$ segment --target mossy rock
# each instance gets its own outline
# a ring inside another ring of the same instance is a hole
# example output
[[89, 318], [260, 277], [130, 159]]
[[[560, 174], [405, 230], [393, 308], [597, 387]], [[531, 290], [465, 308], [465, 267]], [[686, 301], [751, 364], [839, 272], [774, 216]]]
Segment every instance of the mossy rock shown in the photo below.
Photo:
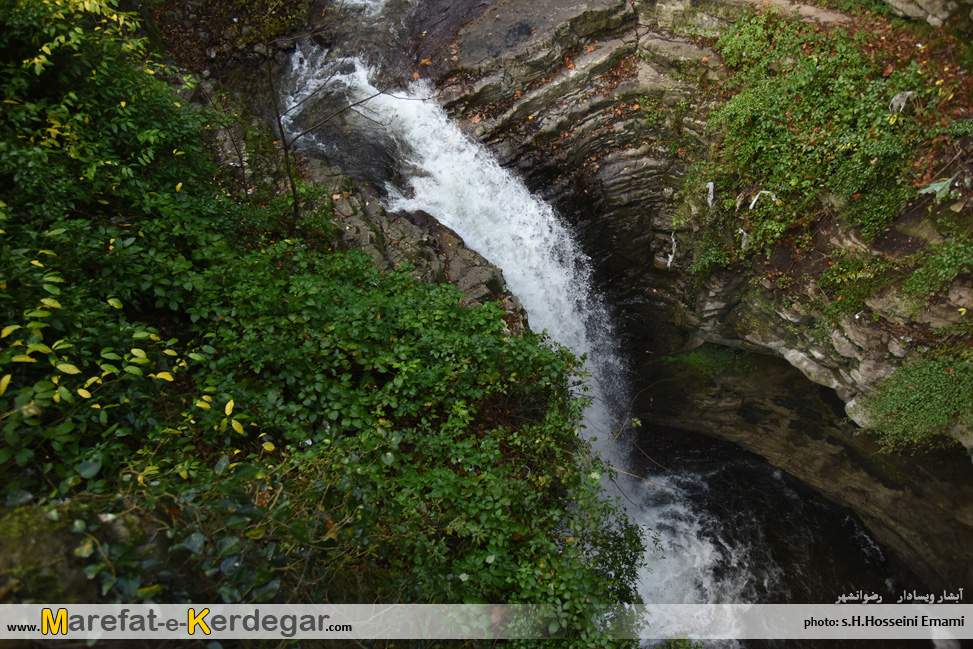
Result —
[[0, 516], [0, 591], [7, 591], [7, 602], [41, 601], [66, 603], [95, 601], [97, 596], [95, 584], [86, 578], [79, 561], [73, 555], [73, 551], [80, 541], [65, 523], [53, 520], [45, 508], [37, 505], [5, 510]]

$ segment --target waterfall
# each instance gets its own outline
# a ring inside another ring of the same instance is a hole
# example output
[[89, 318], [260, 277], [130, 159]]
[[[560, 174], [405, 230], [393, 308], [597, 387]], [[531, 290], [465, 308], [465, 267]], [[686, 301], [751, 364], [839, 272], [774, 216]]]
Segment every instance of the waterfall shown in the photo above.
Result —
[[[356, 108], [360, 115], [359, 128], [393, 148], [405, 182], [388, 186], [388, 210], [424, 210], [461, 235], [468, 245], [502, 268], [510, 288], [524, 302], [534, 331], [546, 330], [552, 340], [587, 358], [595, 403], [586, 415], [586, 435], [608, 463], [621, 463], [627, 453], [609, 446], [614, 433], [624, 422], [629, 396], [624, 364], [616, 348], [611, 319], [603, 301], [594, 290], [590, 262], [551, 206], [531, 194], [522, 181], [500, 166], [489, 152], [462, 133], [434, 100], [431, 88], [419, 82], [394, 94], [383, 94], [370, 82], [369, 71], [360, 61], [341, 61], [341, 74], [330, 76], [329, 87], [345, 92], [345, 102], [368, 100]], [[643, 528], [652, 551], [648, 568], [639, 576], [642, 599], [652, 603], [691, 603], [743, 601], [750, 574], [742, 557], [746, 549], [707, 535], [715, 522], [693, 508], [681, 491], [622, 476], [611, 488], [618, 489], [630, 517]], [[318, 68], [327, 57], [294, 53], [291, 78], [284, 85], [285, 106], [296, 106], [317, 89], [316, 79], [325, 76]], [[667, 479], [661, 476], [646, 476], [657, 483]], [[300, 116], [291, 114], [286, 123], [294, 123]]]

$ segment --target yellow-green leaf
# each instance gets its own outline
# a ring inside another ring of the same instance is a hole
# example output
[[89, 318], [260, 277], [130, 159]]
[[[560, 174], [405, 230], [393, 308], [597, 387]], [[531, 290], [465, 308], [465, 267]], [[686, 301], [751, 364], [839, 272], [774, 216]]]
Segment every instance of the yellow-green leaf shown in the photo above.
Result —
[[44, 305], [50, 308], [58, 309], [62, 308], [61, 304], [56, 300], [52, 298], [43, 298], [39, 301]]
[[[9, 373], [0, 380], [0, 396], [2, 396], [6, 390], [10, 381], [12, 377]], [[242, 428], [237, 432], [242, 432]], [[234, 421], [234, 425], [238, 423]], [[236, 429], [236, 426], [233, 427]]]
[[155, 378], [165, 380], [170, 382], [174, 381], [173, 376], [168, 372], [160, 372], [155, 374]]
[[[232, 427], [238, 434], [244, 434], [244, 429], [241, 423], [235, 419], [230, 422]], [[0, 387], [5, 387], [5, 385], [0, 384]], [[5, 378], [9, 379], [9, 375]], [[2, 394], [2, 391], [0, 391], [0, 394]]]
[[267, 441], [269, 442], [264, 442], [262, 445], [263, 449], [268, 452], [271, 452], [275, 450], [275, 445], [271, 442]]
[[146, 358], [146, 354], [142, 349], [138, 348], [132, 348], [131, 353], [135, 356], [139, 358]]
[[0, 338], [4, 338], [14, 331], [23, 328], [19, 325], [9, 325], [11, 326], [4, 327], [0, 333]]
[[197, 400], [195, 403], [196, 406], [205, 409], [209, 409], [212, 407], [206, 402], [201, 400]]
[[27, 355], [16, 355], [11, 358], [11, 362], [36, 362], [36, 360]]
[[79, 374], [80, 370], [74, 365], [69, 363], [60, 363], [56, 365], [57, 369], [62, 372], [68, 374]]
[[230, 400], [226, 405], [224, 411], [226, 416], [230, 416], [232, 413], [234, 405], [234, 401]]
[[107, 299], [108, 304], [118, 309], [122, 309], [122, 303], [119, 299], [114, 297], [111, 297]]
[[184, 470], [179, 472], [180, 477], [181, 477], [185, 480], [186, 478], [187, 480], [189, 476], [187, 471]]
[[79, 388], [78, 387], [77, 392], [81, 397], [85, 398], [89, 398], [91, 397], [91, 393], [87, 390], [83, 388]]
[[180, 191], [183, 184], [182, 182], [181, 182], [176, 185], [176, 192], [178, 192]]

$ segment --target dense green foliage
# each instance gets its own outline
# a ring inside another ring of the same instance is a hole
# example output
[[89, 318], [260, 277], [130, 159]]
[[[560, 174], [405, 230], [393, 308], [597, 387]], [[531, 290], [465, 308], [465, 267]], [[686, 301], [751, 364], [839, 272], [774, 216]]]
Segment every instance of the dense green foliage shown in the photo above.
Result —
[[565, 631], [579, 644], [598, 644], [596, 622], [620, 614], [619, 604], [638, 600], [633, 583], [643, 553], [640, 531], [600, 495], [601, 470], [576, 434], [586, 401], [576, 358], [536, 335], [510, 336], [496, 305], [464, 310], [454, 287], [421, 285], [404, 274], [377, 272], [361, 253], [332, 251], [326, 210], [301, 224], [305, 237], [287, 239], [279, 217], [288, 209], [255, 207], [221, 184], [203, 145], [211, 112], [185, 107], [164, 81], [170, 72], [143, 60], [142, 44], [129, 36], [131, 16], [117, 12], [113, 0], [7, 0], [0, 5], [0, 91], [6, 104], [0, 120], [0, 256], [3, 349], [0, 353], [0, 485], [10, 506], [69, 498], [53, 515], [73, 520], [77, 556], [106, 600], [528, 602], [550, 606], [553, 631]]
[[[700, 187], [713, 180], [718, 200], [704, 217], [703, 247], [695, 266], [702, 272], [774, 247], [783, 240], [798, 240], [819, 217], [833, 211], [847, 226], [859, 228], [866, 239], [871, 239], [888, 227], [905, 202], [917, 196], [912, 163], [924, 145], [938, 136], [957, 137], [970, 133], [970, 123], [939, 125], [937, 107], [954, 96], [934, 72], [913, 62], [888, 67], [865, 46], [874, 35], [866, 31], [852, 33], [839, 26], [826, 30], [767, 11], [742, 20], [716, 44], [726, 63], [735, 72], [729, 84], [734, 95], [712, 115], [709, 128], [723, 136], [713, 161], [697, 164], [686, 185]], [[751, 205], [759, 190], [768, 192]]]
[[665, 358], [666, 363], [687, 366], [710, 379], [728, 372], [747, 372], [753, 369], [753, 364], [751, 358], [745, 351], [712, 344], [704, 344], [694, 350]]
[[904, 365], [879, 384], [875, 392], [867, 396], [864, 403], [872, 414], [880, 420], [875, 423], [883, 432], [879, 440], [886, 449], [893, 450], [911, 450], [945, 442], [948, 438], [942, 436], [951, 426], [973, 426], [973, 365], [956, 358], [951, 359], [919, 360]]

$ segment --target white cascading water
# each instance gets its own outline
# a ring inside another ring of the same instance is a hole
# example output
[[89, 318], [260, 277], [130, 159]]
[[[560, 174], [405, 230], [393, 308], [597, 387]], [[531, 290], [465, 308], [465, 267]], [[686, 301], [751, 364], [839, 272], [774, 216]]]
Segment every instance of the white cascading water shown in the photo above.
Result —
[[[383, 129], [380, 137], [391, 138], [407, 188], [389, 187], [389, 210], [424, 210], [461, 235], [468, 245], [502, 268], [510, 288], [528, 309], [532, 330], [546, 329], [553, 340], [588, 358], [588, 367], [592, 374], [595, 403], [586, 416], [587, 436], [602, 438], [594, 446], [610, 464], [620, 462], [625, 453], [613, 453], [606, 443], [628, 413], [613, 417], [613, 409], [624, 411], [628, 398], [623, 363], [617, 354], [608, 313], [592, 288], [589, 262], [551, 206], [532, 195], [522, 182], [498, 164], [491, 154], [460, 131], [431, 96], [429, 87], [418, 83], [396, 95], [378, 94], [363, 63], [355, 61], [351, 71], [330, 79], [329, 85], [342, 85], [350, 101], [373, 97], [356, 109], [363, 114], [361, 129]], [[640, 591], [645, 603], [727, 603], [746, 600], [747, 566], [737, 566], [746, 550], [704, 536], [703, 527], [712, 528], [679, 491], [622, 476], [618, 483], [629, 516], [644, 528], [650, 549], [649, 565], [640, 576]], [[296, 53], [283, 91], [285, 106], [296, 106], [318, 87], [315, 80], [328, 76], [320, 67], [327, 56], [321, 52], [316, 60]], [[643, 476], [656, 482], [667, 482], [666, 475]], [[714, 575], [719, 565], [724, 569], [719, 580]]]

